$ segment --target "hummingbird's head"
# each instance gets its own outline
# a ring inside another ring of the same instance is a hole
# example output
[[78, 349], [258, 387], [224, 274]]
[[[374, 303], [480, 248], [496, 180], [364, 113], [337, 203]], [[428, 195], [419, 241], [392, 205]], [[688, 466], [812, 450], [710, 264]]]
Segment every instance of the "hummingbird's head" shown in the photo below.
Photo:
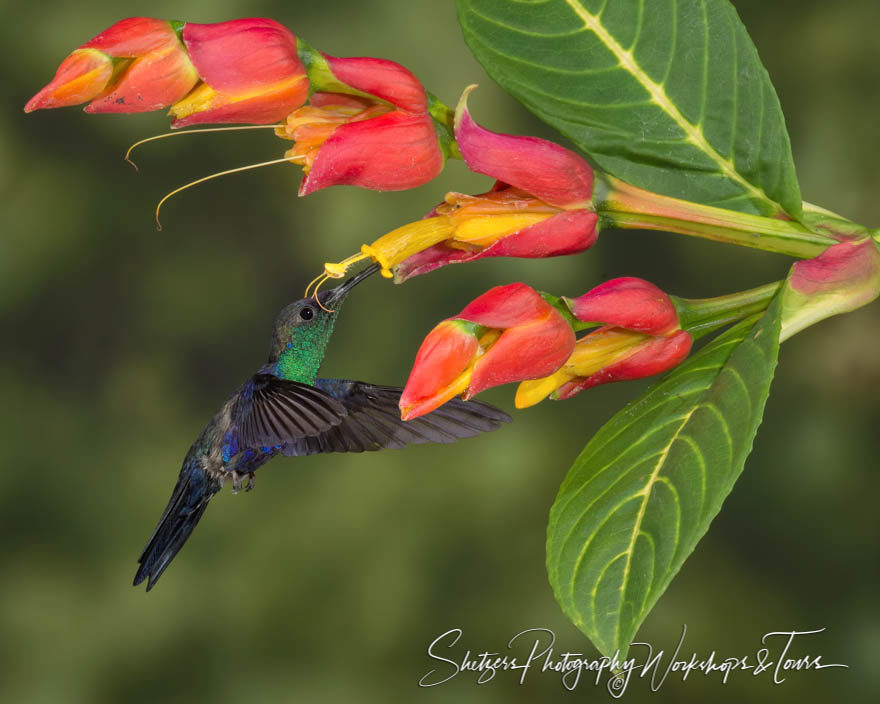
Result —
[[380, 269], [374, 264], [355, 275], [339, 286], [287, 305], [276, 317], [269, 364], [276, 367], [278, 376], [299, 380], [315, 373], [323, 358], [326, 347], [332, 334], [338, 312], [344, 299], [355, 286]]

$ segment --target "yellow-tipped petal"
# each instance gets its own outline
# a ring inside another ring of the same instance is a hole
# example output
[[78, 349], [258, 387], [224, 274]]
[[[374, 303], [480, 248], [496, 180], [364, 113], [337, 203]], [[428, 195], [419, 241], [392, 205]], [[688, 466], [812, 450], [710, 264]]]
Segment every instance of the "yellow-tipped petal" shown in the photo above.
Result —
[[648, 335], [618, 328], [612, 328], [594, 332], [580, 339], [577, 343], [571, 355], [563, 367], [574, 377], [588, 377], [612, 363], [622, 356], [628, 354], [632, 347], [650, 338]]
[[515, 397], [515, 407], [520, 410], [535, 405], [545, 399], [558, 388], [576, 377], [563, 368], [551, 375], [540, 379], [523, 381], [518, 386]]
[[434, 410], [453, 398], [467, 392], [473, 370], [473, 363], [448, 385], [439, 390], [428, 399], [424, 399], [418, 402], [401, 408], [401, 418], [405, 421], [419, 417]]
[[571, 355], [562, 367], [552, 375], [540, 379], [523, 381], [518, 387], [515, 398], [515, 404], [518, 409], [527, 408], [540, 402], [567, 382], [577, 378], [586, 378], [615, 362], [622, 356], [627, 355], [632, 348], [651, 336], [622, 329], [612, 328], [596, 331], [578, 340]]

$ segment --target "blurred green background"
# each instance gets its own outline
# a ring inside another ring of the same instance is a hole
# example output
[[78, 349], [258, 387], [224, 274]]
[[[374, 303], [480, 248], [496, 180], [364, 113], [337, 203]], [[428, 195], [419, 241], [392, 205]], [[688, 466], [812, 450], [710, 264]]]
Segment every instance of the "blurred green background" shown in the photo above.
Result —
[[[418, 447], [399, 452], [276, 460], [259, 474], [255, 493], [218, 496], [190, 542], [151, 594], [130, 587], [137, 556], [159, 517], [190, 443], [227, 395], [264, 360], [274, 313], [300, 293], [322, 264], [425, 212], [447, 190], [479, 192], [489, 183], [453, 162], [435, 182], [410, 192], [381, 194], [339, 187], [297, 200], [299, 169], [284, 164], [212, 182], [169, 201], [158, 233], [151, 212], [164, 192], [203, 174], [280, 156], [285, 144], [265, 132], [168, 139], [140, 150], [138, 174], [120, 158], [129, 143], [167, 128], [164, 116], [86, 116], [77, 109], [22, 114], [22, 106], [50, 77], [67, 52], [119, 18], [139, 14], [204, 22], [263, 15], [277, 19], [324, 51], [344, 55], [378, 55], [402, 62], [451, 105], [467, 83], [481, 83], [470, 104], [477, 119], [496, 130], [553, 136], [487, 79], [459, 38], [452, 2], [209, 0], [6, 3], [0, 9], [3, 103], [0, 113], [0, 326], [0, 386], [3, 390], [0, 590], [0, 700], [8, 702], [342, 702], [607, 700], [607, 693], [586, 683], [568, 694], [554, 675], [531, 675], [522, 687], [509, 672], [482, 686], [466, 673], [441, 687], [420, 690], [416, 683], [433, 665], [424, 652], [431, 640], [451, 628], [463, 628], [462, 650], [502, 650], [510, 637], [528, 627], [552, 628], [562, 650], [596, 652], [556, 607], [543, 567], [547, 513], [569, 464], [592, 433], [645, 384], [603, 386], [564, 403], [543, 403], [499, 432], [449, 447]], [[857, 701], [880, 689], [877, 529], [880, 305], [817, 325], [786, 344], [754, 455], [716, 522], [639, 632], [657, 648], [673, 649], [687, 623], [686, 653], [753, 654], [765, 631], [828, 628], [803, 647], [851, 669], [801, 673], [776, 687], [765, 677], [671, 679], [654, 695], [642, 680], [631, 683], [628, 701]], [[412, 280], [402, 289], [374, 279], [347, 302], [324, 372], [382, 383], [403, 383], [420, 339], [436, 323], [491, 286], [518, 280], [561, 294], [578, 294], [614, 275], [640, 275], [681, 296], [717, 295], [780, 278], [790, 263], [785, 258], [659, 233], [610, 232], [586, 255], [547, 261], [490, 260]], [[876, 0], [735, 2], [775, 82], [788, 120], [804, 197], [868, 224], [878, 225], [879, 6]], [[512, 386], [484, 396], [511, 411]]]

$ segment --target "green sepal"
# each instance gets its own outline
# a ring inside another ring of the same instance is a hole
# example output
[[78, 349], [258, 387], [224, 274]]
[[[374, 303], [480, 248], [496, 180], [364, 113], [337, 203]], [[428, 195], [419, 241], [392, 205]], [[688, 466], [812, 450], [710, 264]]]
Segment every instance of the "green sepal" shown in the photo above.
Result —
[[442, 153], [445, 158], [463, 159], [454, 136], [454, 118], [455, 112], [430, 92], [426, 90], [427, 104], [427, 111], [432, 118]]
[[870, 234], [869, 228], [851, 221], [830, 211], [825, 210], [816, 206], [812, 206], [804, 203], [804, 222], [813, 232], [830, 237], [837, 241], [860, 239]]
[[297, 52], [300, 60], [304, 65], [309, 82], [309, 96], [317, 92], [340, 93], [365, 98], [377, 102], [385, 102], [375, 96], [351, 87], [336, 78], [323, 55], [304, 40], [297, 37]]
[[565, 302], [564, 297], [559, 297], [539, 290], [539, 295], [549, 304], [560, 313], [565, 320], [572, 328], [574, 332], [578, 332], [599, 327], [604, 324], [599, 322], [589, 322], [581, 321], [574, 316]]

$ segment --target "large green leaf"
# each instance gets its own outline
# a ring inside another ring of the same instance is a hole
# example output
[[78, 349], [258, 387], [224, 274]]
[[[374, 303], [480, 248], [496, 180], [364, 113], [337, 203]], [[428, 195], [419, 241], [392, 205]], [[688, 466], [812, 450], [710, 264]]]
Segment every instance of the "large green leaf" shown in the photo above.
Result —
[[557, 600], [574, 623], [587, 634], [599, 650], [609, 656], [619, 648], [623, 654], [639, 626], [706, 531], [741, 472], [761, 419], [777, 359], [780, 309], [778, 296], [762, 317], [745, 320], [716, 339], [615, 416], [590, 441], [569, 471], [552, 509], [548, 528], [547, 569]]
[[728, 0], [458, 0], [459, 19], [466, 42], [492, 78], [541, 118], [561, 131], [606, 171], [637, 186], [668, 195], [745, 212], [774, 215], [784, 211], [799, 220], [801, 201], [787, 132], [777, 95], [744, 26]]

